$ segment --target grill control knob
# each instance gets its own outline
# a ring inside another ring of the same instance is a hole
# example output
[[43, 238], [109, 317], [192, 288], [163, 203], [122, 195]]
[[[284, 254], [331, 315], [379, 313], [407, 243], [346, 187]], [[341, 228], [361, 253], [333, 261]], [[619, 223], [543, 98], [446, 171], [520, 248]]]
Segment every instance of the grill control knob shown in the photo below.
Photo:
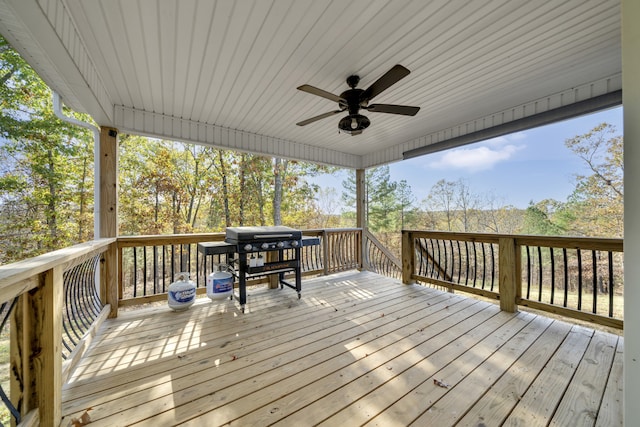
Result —
[[296, 247], [298, 247], [299, 243], [297, 240], [295, 240], [291, 242], [291, 246], [295, 248]]
[[243, 249], [248, 252], [249, 250], [250, 252], [253, 248], [251, 244], [246, 244]]
[[262, 243], [261, 248], [265, 250], [269, 248], [269, 247], [268, 243], [264, 242], [266, 243]]
[[280, 248], [284, 247], [284, 243], [280, 241], [281, 242], [277, 242], [277, 247]]

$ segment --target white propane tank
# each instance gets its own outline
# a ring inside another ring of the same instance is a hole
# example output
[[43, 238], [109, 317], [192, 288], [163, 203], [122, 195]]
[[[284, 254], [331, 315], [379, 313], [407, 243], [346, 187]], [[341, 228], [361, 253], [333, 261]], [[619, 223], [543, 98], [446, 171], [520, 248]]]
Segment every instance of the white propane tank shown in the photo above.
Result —
[[169, 285], [168, 290], [168, 306], [175, 311], [180, 311], [188, 309], [195, 302], [196, 292], [196, 287], [194, 282], [190, 278], [190, 274], [187, 272], [181, 272], [177, 274], [177, 280]]
[[216, 271], [208, 276], [206, 282], [206, 292], [208, 297], [212, 300], [222, 299], [228, 296], [231, 297], [233, 290], [234, 279], [231, 268], [225, 264], [219, 264], [214, 267]]

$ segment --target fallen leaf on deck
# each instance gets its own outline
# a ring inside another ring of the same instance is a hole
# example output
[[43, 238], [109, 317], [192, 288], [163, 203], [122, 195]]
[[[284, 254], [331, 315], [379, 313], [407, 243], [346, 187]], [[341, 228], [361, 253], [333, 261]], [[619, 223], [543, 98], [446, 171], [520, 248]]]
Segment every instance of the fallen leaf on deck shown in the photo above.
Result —
[[79, 419], [73, 418], [71, 421], [73, 427], [79, 427], [84, 426], [91, 423], [91, 420], [88, 411], [92, 409], [93, 408], [88, 408], [81, 416]]
[[434, 379], [434, 384], [440, 387], [444, 388], [448, 388], [451, 386], [444, 382], [436, 379]]

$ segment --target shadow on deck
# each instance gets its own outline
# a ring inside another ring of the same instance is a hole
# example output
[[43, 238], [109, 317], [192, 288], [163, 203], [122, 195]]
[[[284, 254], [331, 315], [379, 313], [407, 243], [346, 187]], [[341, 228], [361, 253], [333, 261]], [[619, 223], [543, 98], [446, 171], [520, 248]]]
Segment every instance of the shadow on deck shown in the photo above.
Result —
[[175, 313], [164, 306], [126, 312], [104, 323], [91, 348], [63, 389], [63, 426], [87, 413], [92, 426], [168, 425], [326, 425], [433, 426], [560, 425], [622, 425], [622, 337], [529, 313], [505, 313], [492, 303], [415, 285], [403, 286], [399, 281], [368, 272], [350, 272], [304, 280], [301, 301], [293, 290], [250, 289], [246, 314], [241, 314], [237, 301], [199, 299], [189, 311]]

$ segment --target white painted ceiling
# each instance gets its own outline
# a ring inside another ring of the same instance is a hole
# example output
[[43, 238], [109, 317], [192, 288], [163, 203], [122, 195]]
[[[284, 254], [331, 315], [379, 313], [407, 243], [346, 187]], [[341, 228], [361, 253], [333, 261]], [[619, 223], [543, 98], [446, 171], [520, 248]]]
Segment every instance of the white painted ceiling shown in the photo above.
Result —
[[[132, 132], [357, 168], [400, 160], [402, 152], [621, 89], [620, 0], [351, 0], [0, 0], [0, 31], [72, 109], [90, 113], [98, 124]], [[422, 110], [414, 117], [365, 112], [373, 124], [358, 137], [337, 132], [341, 113], [300, 128], [297, 122], [338, 108], [334, 102], [295, 89], [305, 83], [339, 95], [348, 88], [344, 80], [354, 73], [361, 77], [360, 87], [365, 88], [397, 63], [407, 67], [412, 73], [376, 98], [374, 102], [419, 106]]]

